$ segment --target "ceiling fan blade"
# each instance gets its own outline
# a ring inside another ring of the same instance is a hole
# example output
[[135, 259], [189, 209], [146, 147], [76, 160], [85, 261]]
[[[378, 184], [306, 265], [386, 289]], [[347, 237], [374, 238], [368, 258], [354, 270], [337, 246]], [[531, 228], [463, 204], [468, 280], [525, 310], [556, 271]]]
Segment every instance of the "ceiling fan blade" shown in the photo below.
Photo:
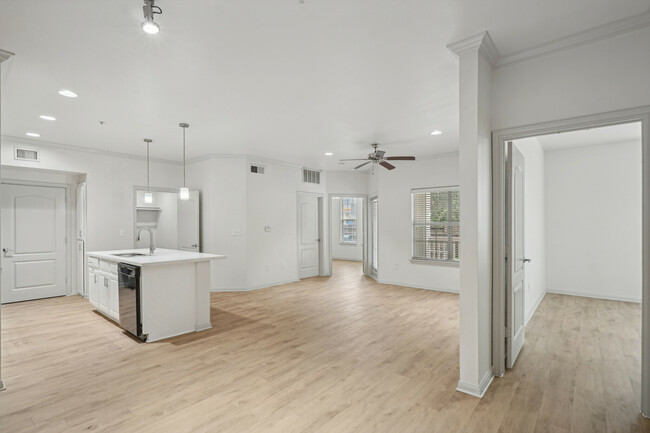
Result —
[[368, 158], [364, 158], [360, 159], [341, 159], [338, 161], [366, 161], [367, 159]]
[[405, 160], [414, 161], [416, 158], [412, 156], [393, 156], [395, 157], [390, 157], [384, 158], [387, 160]]
[[380, 161], [382, 162], [378, 163], [384, 167], [389, 170], [394, 170], [392, 169], [397, 168], [395, 166], [385, 161]]
[[367, 161], [363, 163], [354, 168], [354, 170], [356, 170], [366, 165], [371, 163], [373, 161]]

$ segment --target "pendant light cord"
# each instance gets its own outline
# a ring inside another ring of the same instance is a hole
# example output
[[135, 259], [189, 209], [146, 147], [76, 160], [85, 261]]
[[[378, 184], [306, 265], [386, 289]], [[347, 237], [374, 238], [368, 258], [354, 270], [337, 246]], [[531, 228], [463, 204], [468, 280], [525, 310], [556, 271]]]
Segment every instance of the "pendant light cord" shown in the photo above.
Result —
[[147, 142], [147, 192], [150, 192], [150, 144], [151, 143]]

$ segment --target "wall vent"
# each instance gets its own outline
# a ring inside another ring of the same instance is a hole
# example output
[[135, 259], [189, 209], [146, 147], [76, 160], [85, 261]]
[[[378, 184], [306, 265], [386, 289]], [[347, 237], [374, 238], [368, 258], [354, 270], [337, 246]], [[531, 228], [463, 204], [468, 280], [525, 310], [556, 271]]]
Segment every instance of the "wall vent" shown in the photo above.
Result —
[[320, 184], [320, 173], [319, 171], [303, 168], [303, 182], [308, 183]]
[[36, 162], [40, 162], [39, 155], [39, 151], [32, 149], [21, 148], [15, 147], [14, 158], [16, 160], [20, 160]]
[[250, 168], [251, 173], [264, 174], [265, 170], [264, 171], [264, 166], [255, 165], [251, 165]]

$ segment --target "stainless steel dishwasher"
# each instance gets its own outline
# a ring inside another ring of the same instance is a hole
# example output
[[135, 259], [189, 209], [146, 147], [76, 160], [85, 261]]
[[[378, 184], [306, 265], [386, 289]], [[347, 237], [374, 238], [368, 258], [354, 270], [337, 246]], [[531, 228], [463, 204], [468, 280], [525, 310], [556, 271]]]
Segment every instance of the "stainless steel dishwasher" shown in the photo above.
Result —
[[140, 299], [140, 267], [125, 263], [118, 263], [119, 293], [119, 314], [121, 326], [128, 332], [142, 341], [146, 341], [146, 335], [142, 335], [142, 329]]

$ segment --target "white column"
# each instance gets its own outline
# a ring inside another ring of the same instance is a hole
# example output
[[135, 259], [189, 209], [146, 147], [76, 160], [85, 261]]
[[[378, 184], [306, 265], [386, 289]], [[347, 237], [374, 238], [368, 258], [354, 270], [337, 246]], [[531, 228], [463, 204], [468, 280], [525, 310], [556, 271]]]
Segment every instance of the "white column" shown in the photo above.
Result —
[[458, 56], [460, 64], [460, 122], [459, 155], [461, 204], [460, 279], [460, 377], [457, 390], [478, 397], [482, 397], [493, 379], [491, 351], [491, 271], [492, 265], [491, 246], [491, 137], [490, 116], [491, 72], [498, 53], [488, 34], [484, 32], [450, 45], [448, 48]]
[[[14, 54], [0, 49], [0, 66], [5, 61], [12, 57]], [[0, 390], [4, 390], [5, 389], [5, 385], [2, 379], [1, 360], [1, 343], [0, 345]], [[0, 95], [1, 93], [2, 84], [0, 81]], [[0, 309], [0, 324], [1, 322], [1, 307]], [[0, 330], [0, 340], [2, 335], [1, 332], [1, 328]], [[1, 72], [0, 74], [0, 78], [2, 76]], [[1, 244], [1, 238], [0, 240], [0, 246]], [[1, 164], [1, 159], [0, 161], [0, 166]], [[0, 127], [0, 131], [1, 133], [1, 129]]]

